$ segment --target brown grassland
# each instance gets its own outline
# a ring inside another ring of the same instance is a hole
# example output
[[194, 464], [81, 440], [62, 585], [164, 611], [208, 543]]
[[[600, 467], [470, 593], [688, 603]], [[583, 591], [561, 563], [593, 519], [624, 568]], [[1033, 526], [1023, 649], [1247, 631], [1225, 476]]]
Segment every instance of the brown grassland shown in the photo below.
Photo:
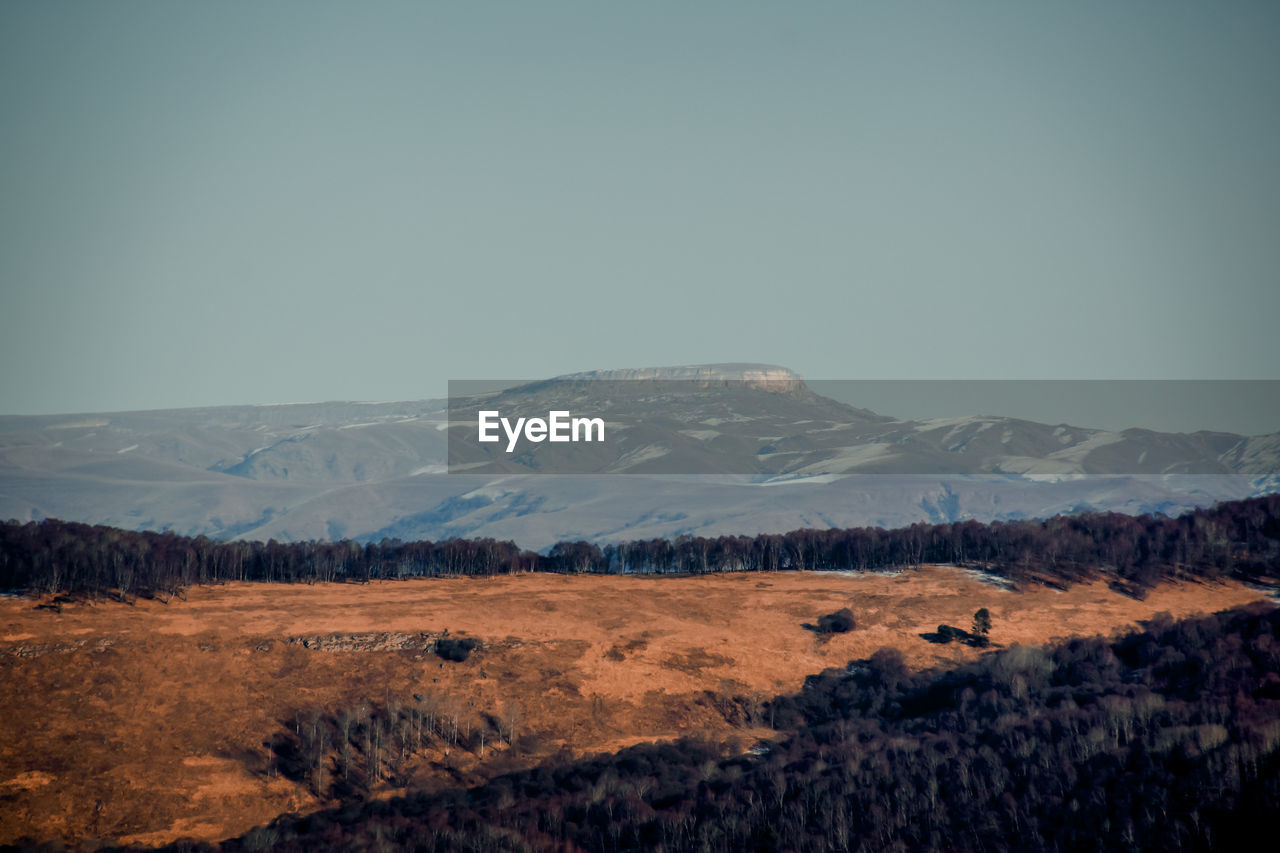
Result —
[[[303, 812], [332, 805], [272, 770], [267, 743], [303, 711], [433, 692], [473, 717], [517, 706], [526, 737], [511, 746], [495, 735], [483, 759], [471, 750], [432, 748], [412, 765], [411, 785], [426, 788], [476, 783], [495, 773], [535, 763], [563, 750], [586, 755], [645, 741], [700, 734], [739, 749], [770, 731], [734, 727], [721, 710], [720, 696], [762, 698], [799, 689], [805, 676], [893, 645], [917, 668], [950, 664], [982, 653], [965, 645], [933, 645], [918, 636], [944, 622], [968, 629], [975, 609], [990, 609], [994, 645], [1037, 644], [1059, 637], [1118, 633], [1162, 611], [1177, 617], [1223, 610], [1262, 597], [1242, 584], [1165, 584], [1141, 601], [1115, 593], [1101, 582], [1059, 590], [1040, 585], [1010, 592], [956, 567], [927, 567], [898, 574], [795, 573], [660, 577], [529, 575], [348, 584], [276, 585], [242, 583], [190, 589], [183, 600], [67, 604], [57, 613], [28, 598], [0, 599], [0, 844], [25, 836], [41, 840], [104, 839], [153, 845], [187, 836], [211, 841], [235, 835], [285, 812]], [[443, 662], [417, 638], [446, 631], [484, 644], [464, 663]], [[825, 639], [801, 626], [843, 606], [854, 610], [857, 630]]]

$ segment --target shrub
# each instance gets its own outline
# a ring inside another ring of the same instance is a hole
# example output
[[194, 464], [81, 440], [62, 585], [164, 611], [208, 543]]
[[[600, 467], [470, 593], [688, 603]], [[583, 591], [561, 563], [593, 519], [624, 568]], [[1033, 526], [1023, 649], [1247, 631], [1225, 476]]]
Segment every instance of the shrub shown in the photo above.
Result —
[[473, 638], [442, 638], [436, 641], [435, 651], [438, 656], [445, 660], [456, 662], [466, 661], [472, 651], [480, 645], [479, 641]]
[[844, 608], [819, 618], [818, 629], [820, 633], [828, 634], [835, 633], [844, 633], [852, 631], [855, 626], [854, 616], [849, 608]]

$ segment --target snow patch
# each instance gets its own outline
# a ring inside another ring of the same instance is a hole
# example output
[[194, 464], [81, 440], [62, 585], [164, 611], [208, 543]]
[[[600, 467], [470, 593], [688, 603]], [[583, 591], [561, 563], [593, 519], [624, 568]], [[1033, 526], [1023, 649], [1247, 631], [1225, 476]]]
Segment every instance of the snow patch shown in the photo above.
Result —
[[662, 447], [657, 445], [651, 445], [623, 454], [613, 466], [613, 470], [623, 470], [647, 461], [663, 457], [669, 453], [669, 448]]
[[754, 484], [760, 486], [801, 485], [817, 485], [829, 483], [842, 479], [845, 475], [839, 474], [819, 474], [817, 475], [783, 476], [773, 478]]
[[969, 427], [975, 425], [979, 427], [957, 444], [946, 448], [949, 451], [953, 452], [960, 449], [978, 434], [993, 426], [993, 422], [989, 420], [977, 419], [969, 419], [964, 423], [958, 424], [952, 427], [942, 440], [943, 443], [948, 443]]
[[1125, 440], [1119, 433], [1099, 432], [1072, 446], [1054, 452], [1045, 457], [1011, 456], [1002, 457], [995, 460], [993, 469], [996, 473], [1019, 474], [1029, 479], [1038, 478], [1051, 482], [1072, 475], [1083, 475], [1085, 458], [1096, 449]]
[[847, 473], [867, 464], [895, 457], [892, 444], [879, 442], [843, 448], [834, 456], [810, 464], [796, 470], [796, 474], [833, 474]]
[[977, 423], [990, 423], [991, 419], [978, 416], [965, 416], [961, 417], [948, 417], [920, 419], [914, 422], [916, 432], [931, 432], [946, 428], [953, 430]]
[[1123, 441], [1124, 437], [1120, 433], [1099, 432], [1068, 448], [1049, 454], [1049, 458], [1065, 460], [1077, 463], [1082, 463], [1085, 457], [1094, 450]]
[[487, 498], [496, 500], [511, 494], [516, 494], [518, 490], [513, 488], [502, 488], [501, 484], [511, 478], [504, 477], [490, 482], [460, 496], [459, 500], [466, 500], [476, 498]]
[[983, 570], [970, 568], [964, 570], [965, 574], [970, 577], [983, 583], [998, 587], [1005, 590], [1011, 591], [1015, 589], [1015, 584], [1007, 578]]

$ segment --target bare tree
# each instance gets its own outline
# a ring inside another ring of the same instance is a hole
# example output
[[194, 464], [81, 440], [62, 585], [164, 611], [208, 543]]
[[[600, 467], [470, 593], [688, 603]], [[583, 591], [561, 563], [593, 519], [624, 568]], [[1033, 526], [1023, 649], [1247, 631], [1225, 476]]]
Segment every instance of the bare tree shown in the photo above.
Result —
[[503, 704], [499, 717], [500, 733], [509, 744], [514, 743], [519, 728], [524, 718], [523, 711], [520, 705], [514, 700], [508, 700]]

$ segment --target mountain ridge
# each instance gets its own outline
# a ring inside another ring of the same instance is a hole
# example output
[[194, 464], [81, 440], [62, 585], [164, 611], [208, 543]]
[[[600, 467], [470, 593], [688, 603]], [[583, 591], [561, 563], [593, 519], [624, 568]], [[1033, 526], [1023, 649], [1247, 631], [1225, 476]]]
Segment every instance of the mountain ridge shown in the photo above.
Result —
[[[570, 537], [597, 541], [711, 532], [752, 534], [809, 526], [902, 525], [918, 520], [1007, 519], [1086, 509], [1132, 512], [1176, 511], [1277, 490], [1280, 435], [1244, 436], [1223, 432], [1165, 433], [1141, 429], [1109, 431], [991, 416], [899, 420], [811, 392], [797, 373], [772, 365], [730, 364], [579, 373], [491, 392], [491, 398], [538, 406], [556, 396], [588, 395], [619, 380], [599, 376], [649, 377], [651, 396], [612, 413], [630, 418], [631, 438], [595, 472], [560, 477], [512, 464], [505, 470], [448, 475], [449, 400], [307, 403], [0, 417], [0, 517], [24, 520], [46, 517], [225, 538], [294, 539], [481, 536], [511, 538], [534, 548]], [[716, 476], [680, 474], [709, 459], [719, 465]]]

